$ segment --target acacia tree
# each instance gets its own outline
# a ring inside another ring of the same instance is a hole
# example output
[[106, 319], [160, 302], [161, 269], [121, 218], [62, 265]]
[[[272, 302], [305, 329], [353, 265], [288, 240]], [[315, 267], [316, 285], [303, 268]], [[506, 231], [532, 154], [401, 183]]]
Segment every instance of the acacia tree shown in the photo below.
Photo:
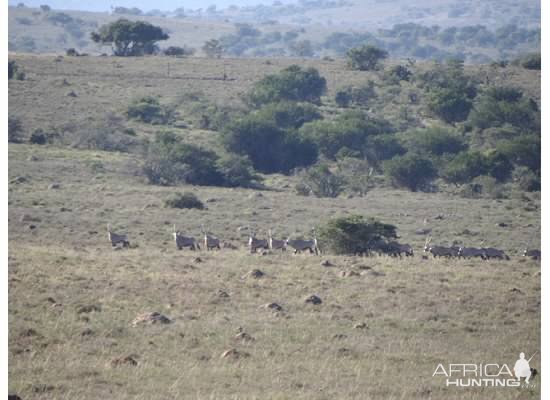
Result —
[[363, 45], [365, 46], [350, 49], [347, 53], [347, 57], [348, 65], [351, 69], [364, 71], [367, 70], [373, 70], [377, 68], [379, 62], [384, 59], [388, 57], [388, 53], [384, 50], [371, 45]]
[[155, 42], [168, 39], [170, 37], [159, 27], [143, 21], [132, 21], [125, 19], [120, 19], [112, 23], [104, 25], [100, 28], [98, 32], [92, 32], [91, 38], [94, 42], [112, 46], [113, 52], [116, 56], [139, 56], [145, 54], [152, 54], [156, 48]]

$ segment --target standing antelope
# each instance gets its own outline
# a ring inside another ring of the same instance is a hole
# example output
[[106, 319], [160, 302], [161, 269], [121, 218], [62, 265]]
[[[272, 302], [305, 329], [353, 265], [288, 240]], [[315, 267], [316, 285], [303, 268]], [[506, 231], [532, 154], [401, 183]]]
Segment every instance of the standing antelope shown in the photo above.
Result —
[[408, 244], [401, 244], [395, 241], [392, 241], [388, 243], [388, 249], [389, 253], [393, 256], [397, 256], [401, 257], [403, 253], [404, 255], [408, 257], [410, 256], [414, 256], [414, 252], [412, 247]]
[[305, 250], [309, 250], [310, 254], [314, 253], [317, 255], [320, 253], [316, 236], [314, 227], [312, 230], [314, 235], [314, 239], [310, 240], [302, 240], [298, 239], [294, 240], [290, 240], [288, 237], [285, 242], [285, 246], [289, 246], [295, 249], [294, 254], [296, 254]]
[[459, 248], [454, 247], [434, 246], [428, 246], [431, 242], [432, 238], [431, 236], [426, 239], [424, 248], [424, 252], [428, 252], [432, 254], [434, 258], [441, 257], [446, 257], [446, 258], [450, 257], [457, 256]]
[[482, 259], [486, 259], [486, 256], [484, 250], [482, 249], [470, 247], [460, 247], [458, 252], [458, 256], [461, 257], [466, 258], [479, 257]]
[[188, 247], [194, 251], [197, 247], [200, 251], [200, 247], [197, 241], [193, 237], [189, 237], [182, 235], [179, 230], [178, 232], [176, 229], [176, 225], [174, 224], [174, 228], [173, 235], [176, 246], [179, 251], [183, 248]]
[[107, 227], [108, 234], [108, 238], [111, 243], [112, 247], [116, 247], [121, 242], [123, 247], [129, 247], [130, 245], [129, 240], [126, 234], [117, 234], [113, 232], [112, 232], [110, 224], [108, 224]]
[[269, 247], [268, 240], [264, 239], [256, 239], [256, 232], [251, 230], [249, 226], [248, 228], [249, 232], [249, 238], [248, 245], [250, 248], [250, 252], [252, 253], [256, 253], [257, 249], [269, 249]]
[[201, 232], [203, 233], [204, 241], [204, 245], [207, 251], [216, 248], [219, 250], [221, 250], [220, 244], [220, 240], [217, 238], [213, 236], [208, 235], [204, 227], [204, 225], [201, 225]]
[[272, 231], [270, 228], [268, 231], [268, 244], [270, 249], [272, 250], [281, 249], [282, 251], [286, 251], [286, 244], [285, 240], [281, 240], [273, 239], [272, 235]]

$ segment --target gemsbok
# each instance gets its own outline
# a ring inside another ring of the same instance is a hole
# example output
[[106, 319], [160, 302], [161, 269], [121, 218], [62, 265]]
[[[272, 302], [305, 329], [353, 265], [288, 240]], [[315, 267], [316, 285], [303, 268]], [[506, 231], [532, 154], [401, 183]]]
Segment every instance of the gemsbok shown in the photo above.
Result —
[[127, 235], [125, 234], [119, 234], [112, 232], [112, 230], [110, 224], [108, 224], [107, 227], [108, 234], [108, 238], [112, 246], [112, 247], [116, 247], [119, 243], [122, 243], [122, 247], [129, 247], [130, 243]]
[[285, 246], [290, 246], [295, 250], [293, 254], [301, 253], [302, 251], [309, 250], [310, 254], [314, 254], [318, 255], [320, 252], [316, 236], [314, 227], [312, 230], [314, 237], [312, 240], [306, 240], [298, 239], [292, 240], [288, 237], [285, 242]]
[[217, 238], [208, 234], [204, 227], [204, 225], [201, 225], [201, 231], [203, 234], [204, 241], [204, 245], [207, 251], [216, 248], [219, 250], [221, 250], [220, 244], [220, 240]]
[[267, 239], [257, 239], [256, 236], [256, 232], [251, 230], [249, 226], [248, 228], [249, 232], [249, 239], [248, 244], [251, 253], [256, 253], [258, 248], [259, 249], [269, 249], [269, 244]]
[[435, 258], [440, 257], [444, 257], [448, 258], [450, 257], [457, 256], [459, 248], [455, 247], [433, 246], [428, 246], [431, 242], [432, 238], [431, 236], [426, 239], [424, 250], [425, 253], [430, 252]]
[[268, 231], [268, 241], [269, 249], [274, 250], [281, 249], [279, 250], [286, 251], [286, 244], [285, 240], [278, 240], [273, 238], [272, 235], [272, 231], [270, 228]]
[[173, 236], [177, 249], [180, 250], [183, 248], [188, 247], [192, 250], [200, 249], [199, 243], [192, 237], [188, 237], [181, 234], [181, 232], [176, 230], [176, 226], [174, 223], [174, 227]]

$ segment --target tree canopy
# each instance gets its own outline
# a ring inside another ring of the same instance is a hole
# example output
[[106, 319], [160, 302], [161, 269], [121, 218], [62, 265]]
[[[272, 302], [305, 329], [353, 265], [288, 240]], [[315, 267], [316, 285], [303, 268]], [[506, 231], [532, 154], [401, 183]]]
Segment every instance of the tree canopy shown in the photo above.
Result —
[[138, 56], [146, 54], [152, 54], [156, 49], [155, 42], [168, 39], [170, 37], [159, 27], [143, 21], [132, 21], [125, 19], [119, 19], [117, 21], [101, 26], [98, 32], [92, 32], [91, 38], [94, 42], [106, 45], [111, 45], [113, 52], [116, 56]]

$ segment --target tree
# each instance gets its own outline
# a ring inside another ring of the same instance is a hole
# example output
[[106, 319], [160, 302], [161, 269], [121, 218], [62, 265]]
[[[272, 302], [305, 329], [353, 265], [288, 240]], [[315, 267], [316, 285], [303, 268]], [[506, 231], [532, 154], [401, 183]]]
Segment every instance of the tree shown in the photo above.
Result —
[[382, 240], [387, 240], [396, 238], [396, 226], [383, 223], [372, 218], [368, 218], [358, 215], [352, 215], [350, 216], [333, 219], [318, 229], [320, 246], [337, 254], [368, 254], [372, 249], [375, 244]]
[[354, 48], [350, 49], [347, 53], [347, 62], [349, 67], [354, 70], [359, 70], [364, 71], [369, 70], [373, 70], [377, 69], [379, 62], [384, 59], [388, 57], [388, 53], [384, 50], [371, 45], [365, 45], [358, 48]]
[[139, 56], [145, 54], [151, 54], [157, 49], [155, 42], [168, 39], [170, 37], [159, 27], [143, 21], [130, 21], [126, 19], [119, 19], [120, 20], [104, 25], [96, 32], [92, 32], [91, 38], [94, 42], [106, 45], [111, 45], [113, 52], [116, 56]]
[[248, 100], [251, 105], [258, 107], [264, 104], [285, 100], [296, 101], [303, 101], [315, 103], [319, 103], [321, 95], [326, 91], [326, 79], [320, 75], [318, 71], [314, 68], [303, 69], [297, 65], [292, 65], [282, 70], [279, 74], [268, 75], [259, 81], [255, 83], [248, 95]]
[[45, 5], [40, 5], [40, 8], [42, 12], [47, 13], [51, 11], [51, 7], [48, 5], [43, 4]]
[[257, 114], [252, 114], [237, 120], [228, 126], [222, 134], [222, 143], [228, 151], [243, 155], [247, 155], [256, 169], [265, 173], [281, 172], [286, 173], [293, 168], [312, 164], [317, 158], [316, 148], [311, 142], [302, 138], [291, 129], [284, 129], [278, 126], [275, 121], [263, 118]]
[[463, 139], [455, 133], [448, 129], [437, 127], [432, 127], [421, 130], [414, 131], [408, 136], [411, 136], [408, 147], [409, 149], [421, 154], [429, 153], [438, 156], [445, 154], [455, 154], [467, 149]]
[[418, 155], [412, 154], [407, 154], [403, 156], [398, 156], [386, 161], [384, 164], [384, 169], [385, 173], [391, 180], [394, 185], [405, 187], [414, 192], [421, 188], [433, 180], [437, 176], [437, 172], [430, 159], [424, 158]]
[[214, 58], [221, 58], [221, 56], [223, 52], [223, 48], [219, 40], [215, 39], [211, 39], [204, 43], [202, 47], [203, 52], [209, 57]]
[[303, 174], [302, 183], [317, 197], [324, 197], [335, 198], [344, 190], [345, 180], [340, 174], [334, 174], [326, 163], [320, 163], [311, 167]]

